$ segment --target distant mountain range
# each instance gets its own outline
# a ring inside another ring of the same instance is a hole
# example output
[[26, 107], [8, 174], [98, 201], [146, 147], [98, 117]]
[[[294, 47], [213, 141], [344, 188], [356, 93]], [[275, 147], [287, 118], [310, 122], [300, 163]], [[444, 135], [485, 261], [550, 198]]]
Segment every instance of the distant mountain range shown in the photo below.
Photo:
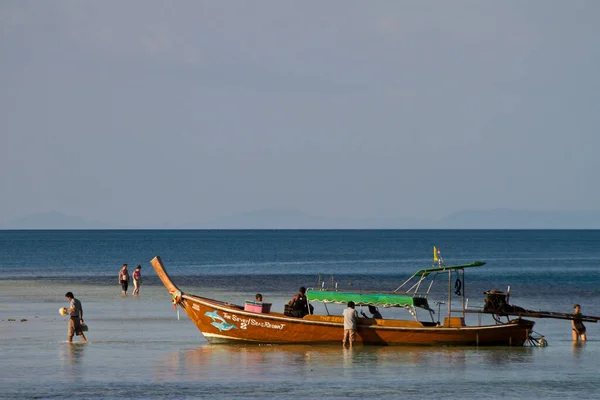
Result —
[[67, 215], [56, 211], [50, 212], [43, 212], [31, 214], [8, 222], [0, 224], [0, 229], [111, 229], [110, 225], [96, 221], [90, 221], [78, 216]]
[[600, 229], [600, 211], [534, 211], [503, 209], [496, 209], [494, 210], [475, 210], [456, 212], [442, 219], [437, 225], [438, 228], [465, 229]]
[[323, 217], [310, 215], [294, 209], [268, 209], [256, 211], [238, 213], [228, 216], [223, 216], [207, 222], [191, 222], [179, 225], [164, 224], [160, 226], [125, 226], [87, 220], [81, 217], [69, 215], [58, 212], [36, 213], [1, 224], [0, 229], [600, 229], [600, 211], [534, 211], [503, 209], [483, 210], [470, 210], [453, 213], [439, 220], [431, 220], [407, 217], [377, 218], [351, 218]]

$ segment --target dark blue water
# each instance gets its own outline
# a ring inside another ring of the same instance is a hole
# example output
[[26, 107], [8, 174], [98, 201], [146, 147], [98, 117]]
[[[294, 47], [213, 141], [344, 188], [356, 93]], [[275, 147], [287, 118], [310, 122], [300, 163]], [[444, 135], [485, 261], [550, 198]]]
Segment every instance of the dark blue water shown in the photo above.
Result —
[[596, 297], [600, 281], [600, 230], [299, 230], [135, 230], [99, 231], [0, 231], [0, 279], [63, 279], [74, 276], [86, 283], [112, 284], [121, 264], [142, 265], [144, 274], [152, 282], [155, 277], [148, 262], [156, 255], [160, 255], [172, 277], [190, 284], [219, 288], [258, 290], [294, 290], [300, 284], [310, 285], [316, 283], [319, 274], [327, 280], [332, 276], [340, 282], [352, 282], [355, 288], [394, 289], [416, 270], [432, 266], [432, 246], [439, 246], [447, 265], [481, 260], [488, 262], [486, 266], [468, 271], [468, 286], [477, 290], [510, 285], [524, 296], [563, 293], [568, 296], [584, 293]]
[[[101, 399], [124, 398], [337, 398], [375, 396], [390, 398], [597, 398], [600, 394], [597, 376], [600, 331], [597, 324], [588, 324], [588, 343], [573, 345], [569, 320], [538, 320], [535, 327], [551, 344], [545, 348], [384, 348], [358, 347], [351, 352], [335, 347], [287, 346], [209, 346], [185, 315], [179, 321], [170, 303], [170, 297], [155, 275], [148, 261], [159, 254], [174, 281], [181, 287], [219, 295], [224, 300], [242, 301], [260, 290], [280, 309], [299, 286], [315, 284], [319, 274], [326, 279], [333, 276], [342, 286], [351, 282], [353, 289], [394, 289], [418, 269], [432, 267], [433, 245], [440, 247], [446, 265], [485, 261], [485, 267], [468, 269], [465, 291], [471, 305], [481, 306], [484, 290], [511, 288], [512, 303], [537, 310], [571, 312], [573, 303], [582, 304], [584, 314], [600, 315], [600, 230], [549, 231], [521, 230], [360, 230], [124, 231], [0, 231], [0, 398], [52, 398], [75, 397]], [[65, 304], [64, 293], [72, 289], [83, 303], [90, 330], [87, 345], [66, 345], [66, 322], [56, 311]], [[140, 296], [121, 297], [116, 277], [122, 263], [141, 264], [144, 281]], [[439, 286], [443, 291], [448, 283], [442, 277]]]

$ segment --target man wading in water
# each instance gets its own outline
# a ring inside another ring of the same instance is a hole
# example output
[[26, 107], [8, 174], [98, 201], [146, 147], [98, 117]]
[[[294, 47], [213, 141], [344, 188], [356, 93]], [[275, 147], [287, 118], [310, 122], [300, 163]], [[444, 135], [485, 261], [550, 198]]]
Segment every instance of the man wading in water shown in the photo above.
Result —
[[72, 292], [67, 292], [65, 296], [70, 302], [69, 308], [64, 309], [70, 313], [70, 318], [68, 324], [68, 342], [71, 343], [74, 335], [80, 336], [82, 337], [84, 344], [87, 340], [82, 330], [83, 316], [83, 312], [81, 302], [75, 298]]
[[122, 296], [126, 296], [127, 294], [128, 287], [129, 281], [129, 275], [127, 267], [127, 264], [123, 264], [123, 266], [119, 273], [118, 281], [121, 286], [122, 290]]
[[586, 341], [587, 337], [586, 336], [586, 329], [582, 321], [581, 308], [579, 304], [574, 304], [574, 317], [572, 321], [572, 336], [574, 341], [577, 341], [581, 339], [581, 341]]

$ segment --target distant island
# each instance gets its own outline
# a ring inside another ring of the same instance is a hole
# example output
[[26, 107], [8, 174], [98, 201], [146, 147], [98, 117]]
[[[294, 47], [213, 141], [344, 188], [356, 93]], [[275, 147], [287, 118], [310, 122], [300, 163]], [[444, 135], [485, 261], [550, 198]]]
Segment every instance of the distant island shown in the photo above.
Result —
[[171, 225], [166, 222], [160, 226], [147, 225], [131, 226], [124, 226], [95, 221], [90, 221], [78, 216], [67, 215], [57, 211], [33, 214], [0, 224], [0, 229], [6, 230], [11, 229], [21, 230], [28, 229], [600, 229], [600, 211], [535, 211], [504, 209], [480, 210], [469, 210], [453, 213], [438, 220], [431, 220], [407, 217], [373, 218], [343, 218], [314, 216], [295, 209], [268, 209], [245, 212], [219, 217], [211, 221], [193, 222], [177, 225]]
[[5, 223], [0, 223], [0, 229], [20, 229], [24, 230], [29, 229], [111, 229], [109, 225], [101, 222], [94, 221], [90, 221], [78, 216], [67, 215], [56, 211], [44, 212], [36, 213], [21, 217]]

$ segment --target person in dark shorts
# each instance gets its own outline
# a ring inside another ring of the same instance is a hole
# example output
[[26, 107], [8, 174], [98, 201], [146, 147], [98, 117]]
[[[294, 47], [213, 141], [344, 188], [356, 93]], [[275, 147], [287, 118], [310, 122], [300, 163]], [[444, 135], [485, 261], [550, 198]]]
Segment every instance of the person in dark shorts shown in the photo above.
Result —
[[74, 335], [81, 336], [84, 343], [88, 341], [87, 340], [82, 330], [83, 318], [83, 312], [81, 302], [75, 298], [72, 292], [67, 292], [65, 296], [70, 302], [70, 306], [65, 310], [70, 313], [70, 316], [68, 326], [68, 342], [71, 343]]
[[123, 264], [123, 266], [119, 273], [118, 279], [120, 286], [121, 284], [122, 291], [122, 295], [125, 296], [127, 295], [128, 286], [129, 282], [129, 275], [127, 267], [127, 264]]
[[587, 340], [586, 333], [586, 329], [582, 321], [581, 308], [579, 304], [574, 304], [574, 313], [572, 323], [572, 336], [574, 341], [579, 341], [577, 340], [585, 341]]

